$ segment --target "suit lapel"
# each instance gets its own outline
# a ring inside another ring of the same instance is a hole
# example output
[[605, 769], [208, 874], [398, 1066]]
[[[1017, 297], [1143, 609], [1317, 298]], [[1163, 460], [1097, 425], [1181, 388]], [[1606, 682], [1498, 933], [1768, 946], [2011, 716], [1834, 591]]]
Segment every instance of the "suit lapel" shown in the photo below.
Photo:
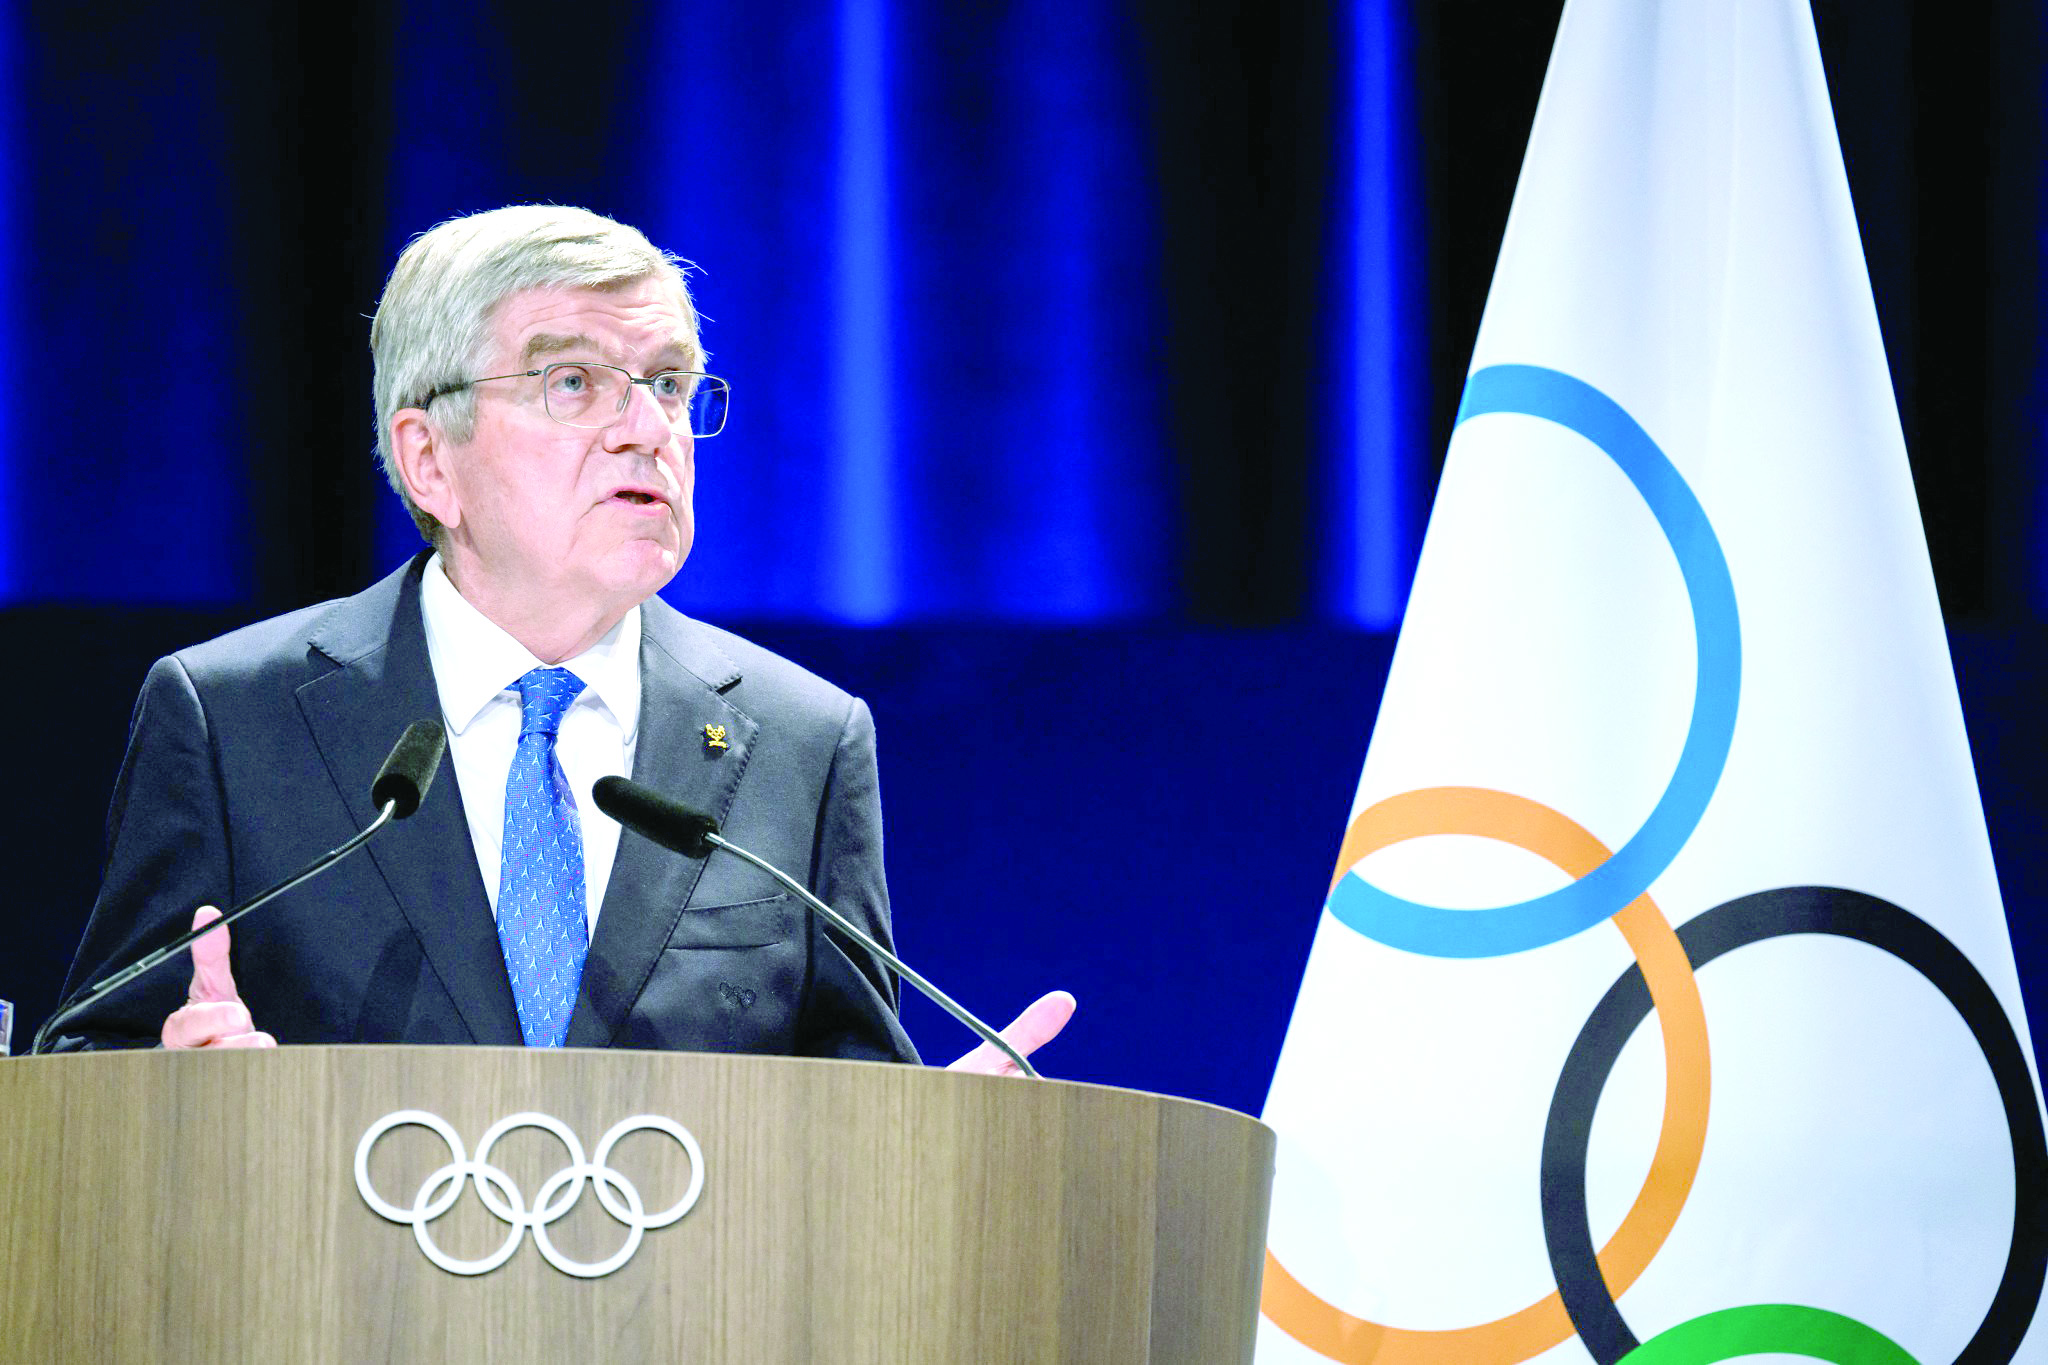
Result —
[[[707, 632], [654, 597], [643, 606], [641, 657], [642, 698], [632, 779], [723, 822], [729, 812], [756, 739], [758, 724], [720, 695], [741, 676], [733, 662], [712, 644]], [[684, 858], [627, 829], [622, 834], [568, 1031], [568, 1046], [605, 1046], [618, 1035], [668, 942], [704, 868], [704, 860]], [[722, 727], [723, 749], [707, 743], [707, 727]]]
[[[299, 704], [336, 787], [360, 828], [375, 816], [367, 793], [378, 767], [405, 726], [422, 717], [441, 718], [441, 709], [426, 646], [419, 594], [424, 555], [362, 594], [342, 602], [316, 620], [308, 642], [339, 666], [298, 689]], [[475, 1042], [516, 1046], [522, 1043], [515, 1005], [493, 919], [479, 873], [452, 765], [445, 764], [416, 814], [379, 834], [367, 850]]]

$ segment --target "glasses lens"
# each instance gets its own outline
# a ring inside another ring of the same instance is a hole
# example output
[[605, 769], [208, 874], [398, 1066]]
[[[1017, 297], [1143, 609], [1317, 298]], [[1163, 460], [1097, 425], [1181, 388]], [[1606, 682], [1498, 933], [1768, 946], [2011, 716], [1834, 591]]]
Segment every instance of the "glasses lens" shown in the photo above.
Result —
[[688, 402], [690, 430], [695, 437], [703, 438], [717, 435], [725, 424], [729, 402], [729, 389], [725, 381], [711, 376], [701, 376]]
[[724, 427], [729, 391], [723, 379], [687, 372], [664, 372], [644, 381], [634, 381], [624, 369], [598, 363], [560, 362], [545, 367], [542, 378], [546, 410], [554, 420], [572, 426], [602, 430], [619, 421], [629, 402], [632, 385], [643, 382], [672, 425], [687, 427], [695, 437], [714, 436]]
[[573, 363], [557, 363], [545, 367], [542, 378], [545, 403], [549, 415], [557, 421], [572, 426], [603, 428], [615, 421], [624, 406], [627, 377], [624, 371], [605, 365]]

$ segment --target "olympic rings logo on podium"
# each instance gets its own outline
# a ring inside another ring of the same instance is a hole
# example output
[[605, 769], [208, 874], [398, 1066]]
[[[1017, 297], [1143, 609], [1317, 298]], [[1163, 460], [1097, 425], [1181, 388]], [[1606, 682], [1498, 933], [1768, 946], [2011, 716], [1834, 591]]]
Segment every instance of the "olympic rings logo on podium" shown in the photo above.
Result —
[[[511, 1259], [529, 1228], [543, 1257], [560, 1272], [580, 1278], [598, 1278], [616, 1271], [634, 1255], [647, 1232], [674, 1224], [692, 1209], [703, 1191], [704, 1163], [701, 1148], [689, 1131], [665, 1116], [641, 1115], [621, 1120], [604, 1135], [590, 1161], [573, 1129], [549, 1115], [525, 1111], [500, 1120], [486, 1131], [471, 1159], [455, 1129], [441, 1117], [423, 1110], [400, 1110], [378, 1119], [363, 1135], [355, 1152], [354, 1173], [358, 1191], [372, 1210], [389, 1221], [412, 1226], [419, 1247], [432, 1263], [451, 1274], [473, 1276], [488, 1273]], [[690, 1157], [691, 1175], [686, 1192], [673, 1206], [658, 1214], [648, 1214], [637, 1188], [608, 1162], [618, 1141], [637, 1131], [660, 1131], [676, 1141]], [[408, 1125], [428, 1128], [446, 1142], [452, 1159], [424, 1179], [409, 1208], [386, 1201], [374, 1189], [367, 1170], [371, 1150], [387, 1132]], [[592, 1184], [605, 1211], [629, 1230], [623, 1247], [603, 1262], [581, 1262], [561, 1254], [547, 1231], [580, 1201], [586, 1182]], [[538, 1128], [555, 1136], [568, 1152], [569, 1163], [542, 1184], [530, 1209], [511, 1177], [488, 1161], [494, 1145], [509, 1133], [525, 1128]], [[450, 1256], [434, 1242], [428, 1226], [452, 1209], [471, 1180], [487, 1210], [512, 1228], [504, 1242], [489, 1255], [469, 1261]]]

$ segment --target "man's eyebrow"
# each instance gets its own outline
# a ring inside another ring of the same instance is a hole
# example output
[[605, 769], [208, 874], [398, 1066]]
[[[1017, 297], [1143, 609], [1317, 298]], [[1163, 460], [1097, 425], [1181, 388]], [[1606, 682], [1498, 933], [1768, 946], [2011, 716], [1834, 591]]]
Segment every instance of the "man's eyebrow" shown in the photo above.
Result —
[[657, 354], [659, 363], [658, 368], [671, 368], [695, 372], [700, 366], [700, 352], [694, 340], [686, 335], [670, 340]]
[[521, 354], [522, 361], [530, 361], [540, 356], [576, 351], [596, 356], [599, 349], [592, 339], [582, 334], [566, 335], [540, 333], [532, 336], [526, 341]]

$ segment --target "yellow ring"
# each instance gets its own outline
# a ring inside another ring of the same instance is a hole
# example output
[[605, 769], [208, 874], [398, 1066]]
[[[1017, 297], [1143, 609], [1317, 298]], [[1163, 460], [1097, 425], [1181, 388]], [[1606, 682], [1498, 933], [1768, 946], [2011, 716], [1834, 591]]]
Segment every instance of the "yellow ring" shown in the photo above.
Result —
[[[1640, 966], [1659, 1019], [1664, 1047], [1666, 1090], [1662, 1126], [1647, 1178], [1625, 1217], [1597, 1258], [1603, 1277], [1616, 1298], [1632, 1285], [1666, 1240], [1691, 1190], [1704, 1146], [1710, 1094], [1710, 1062], [1703, 1005], [1684, 948], [1647, 892], [1612, 916]], [[1484, 1324], [1448, 1330], [1404, 1330], [1355, 1317], [1316, 1296], [1290, 1274], [1268, 1248], [1261, 1312], [1289, 1335], [1329, 1358], [1350, 1365], [1511, 1365], [1543, 1353], [1575, 1334], [1558, 1292], [1517, 1312]], [[1345, 835], [1331, 887], [1371, 852], [1426, 835], [1459, 834], [1496, 839], [1541, 856], [1573, 878], [1583, 877], [1608, 859], [1610, 851], [1577, 823], [1538, 802], [1490, 789], [1447, 787], [1418, 790], [1388, 798], [1360, 813]]]

